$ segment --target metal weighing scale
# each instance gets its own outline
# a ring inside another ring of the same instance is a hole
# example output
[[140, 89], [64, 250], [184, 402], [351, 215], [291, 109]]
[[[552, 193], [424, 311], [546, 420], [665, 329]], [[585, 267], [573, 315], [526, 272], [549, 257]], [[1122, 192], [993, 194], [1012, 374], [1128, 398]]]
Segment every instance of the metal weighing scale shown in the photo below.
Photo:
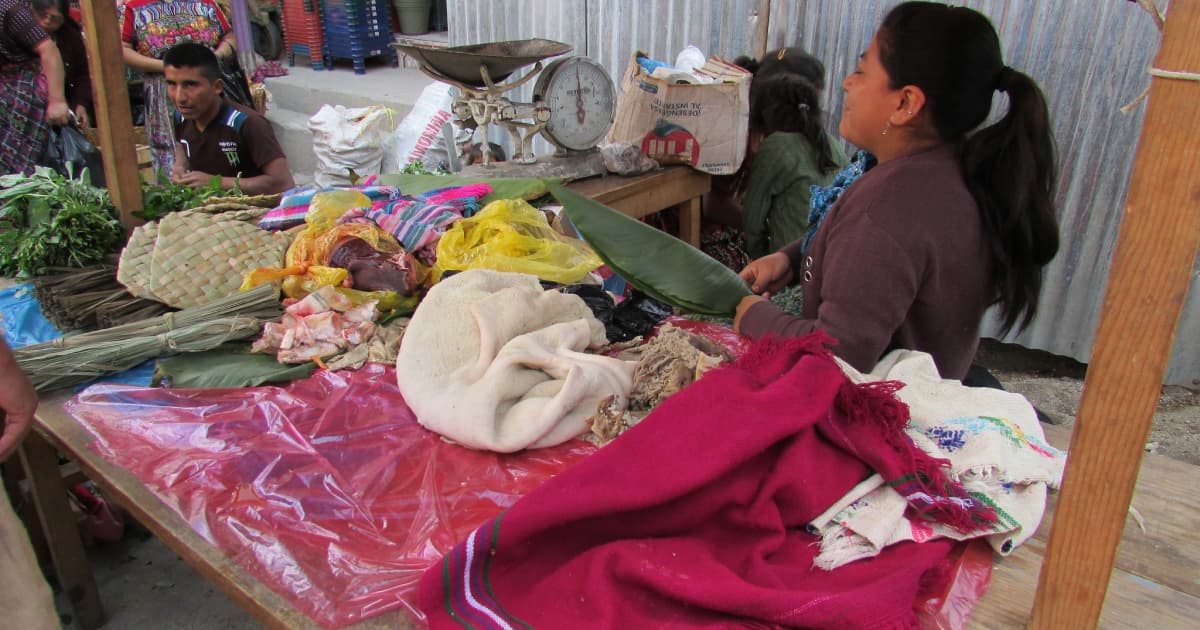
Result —
[[[512, 161], [526, 165], [538, 162], [532, 150], [532, 139], [539, 133], [557, 148], [554, 160], [599, 163], [596, 149], [614, 120], [616, 97], [614, 84], [602, 66], [584, 57], [563, 57], [543, 66], [543, 60], [569, 53], [573, 48], [568, 44], [542, 39], [530, 39], [445, 48], [437, 48], [405, 43], [392, 45], [418, 61], [423, 72], [434, 79], [457, 87], [460, 91], [452, 106], [456, 122], [464, 128], [479, 130], [484, 165], [492, 164], [487, 125], [498, 124], [508, 132], [514, 148]], [[533, 103], [513, 102], [504, 95], [534, 79]], [[531, 64], [533, 68], [521, 78], [504, 83], [513, 73]], [[581, 168], [595, 172], [595, 166]]]

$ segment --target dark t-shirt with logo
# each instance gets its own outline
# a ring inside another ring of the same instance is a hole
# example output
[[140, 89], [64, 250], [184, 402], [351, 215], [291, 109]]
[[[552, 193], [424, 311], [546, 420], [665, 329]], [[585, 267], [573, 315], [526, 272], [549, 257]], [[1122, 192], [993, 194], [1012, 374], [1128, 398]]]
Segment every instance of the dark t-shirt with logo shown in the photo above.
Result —
[[175, 136], [178, 141], [186, 141], [184, 152], [189, 156], [189, 169], [220, 176], [249, 178], [264, 174], [263, 167], [275, 159], [285, 157], [269, 123], [265, 118], [253, 110], [225, 100], [218, 114], [202, 133], [193, 122], [184, 120], [176, 114]]

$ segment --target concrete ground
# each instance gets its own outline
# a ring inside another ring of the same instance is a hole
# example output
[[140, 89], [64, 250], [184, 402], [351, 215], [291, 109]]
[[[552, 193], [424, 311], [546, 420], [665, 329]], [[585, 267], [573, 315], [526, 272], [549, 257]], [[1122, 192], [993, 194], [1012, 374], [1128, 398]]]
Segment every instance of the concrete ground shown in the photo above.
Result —
[[[143, 630], [149, 628], [166, 628], [186, 630], [237, 630], [260, 627], [257, 622], [187, 565], [157, 539], [134, 525], [119, 543], [93, 546], [89, 551], [101, 597], [109, 617], [105, 630]], [[988, 367], [1008, 389], [1021, 393], [1057, 422], [1074, 423], [1086, 367], [1072, 360], [1007, 344], [985, 341], [978, 357], [979, 362]], [[1200, 393], [1179, 387], [1165, 387], [1147, 449], [1200, 466]], [[64, 598], [59, 594], [60, 612], [70, 617]]]

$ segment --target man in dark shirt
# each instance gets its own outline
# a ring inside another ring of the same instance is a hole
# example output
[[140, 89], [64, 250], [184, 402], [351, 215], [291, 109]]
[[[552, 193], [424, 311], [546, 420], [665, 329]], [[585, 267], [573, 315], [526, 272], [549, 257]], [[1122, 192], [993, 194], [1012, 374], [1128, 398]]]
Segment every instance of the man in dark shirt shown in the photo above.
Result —
[[257, 112], [234, 103], [224, 97], [218, 62], [213, 52], [201, 44], [187, 43], [170, 48], [163, 58], [168, 93], [178, 111], [175, 128], [176, 157], [171, 180], [196, 188], [206, 186], [214, 176], [221, 176], [221, 187], [227, 189], [236, 187], [246, 194], [269, 194], [280, 193], [295, 186], [287, 160], [267, 120]]

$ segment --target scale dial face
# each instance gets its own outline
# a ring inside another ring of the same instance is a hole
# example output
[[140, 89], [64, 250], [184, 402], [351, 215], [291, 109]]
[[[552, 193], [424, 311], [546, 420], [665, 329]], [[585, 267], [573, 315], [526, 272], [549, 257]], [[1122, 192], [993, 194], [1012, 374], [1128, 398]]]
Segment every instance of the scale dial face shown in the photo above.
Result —
[[554, 61], [542, 71], [534, 88], [534, 100], [549, 109], [549, 120], [541, 132], [550, 142], [563, 149], [581, 151], [593, 148], [603, 139], [613, 121], [615, 110], [615, 90], [612, 80], [602, 66], [584, 57], [571, 57]]

